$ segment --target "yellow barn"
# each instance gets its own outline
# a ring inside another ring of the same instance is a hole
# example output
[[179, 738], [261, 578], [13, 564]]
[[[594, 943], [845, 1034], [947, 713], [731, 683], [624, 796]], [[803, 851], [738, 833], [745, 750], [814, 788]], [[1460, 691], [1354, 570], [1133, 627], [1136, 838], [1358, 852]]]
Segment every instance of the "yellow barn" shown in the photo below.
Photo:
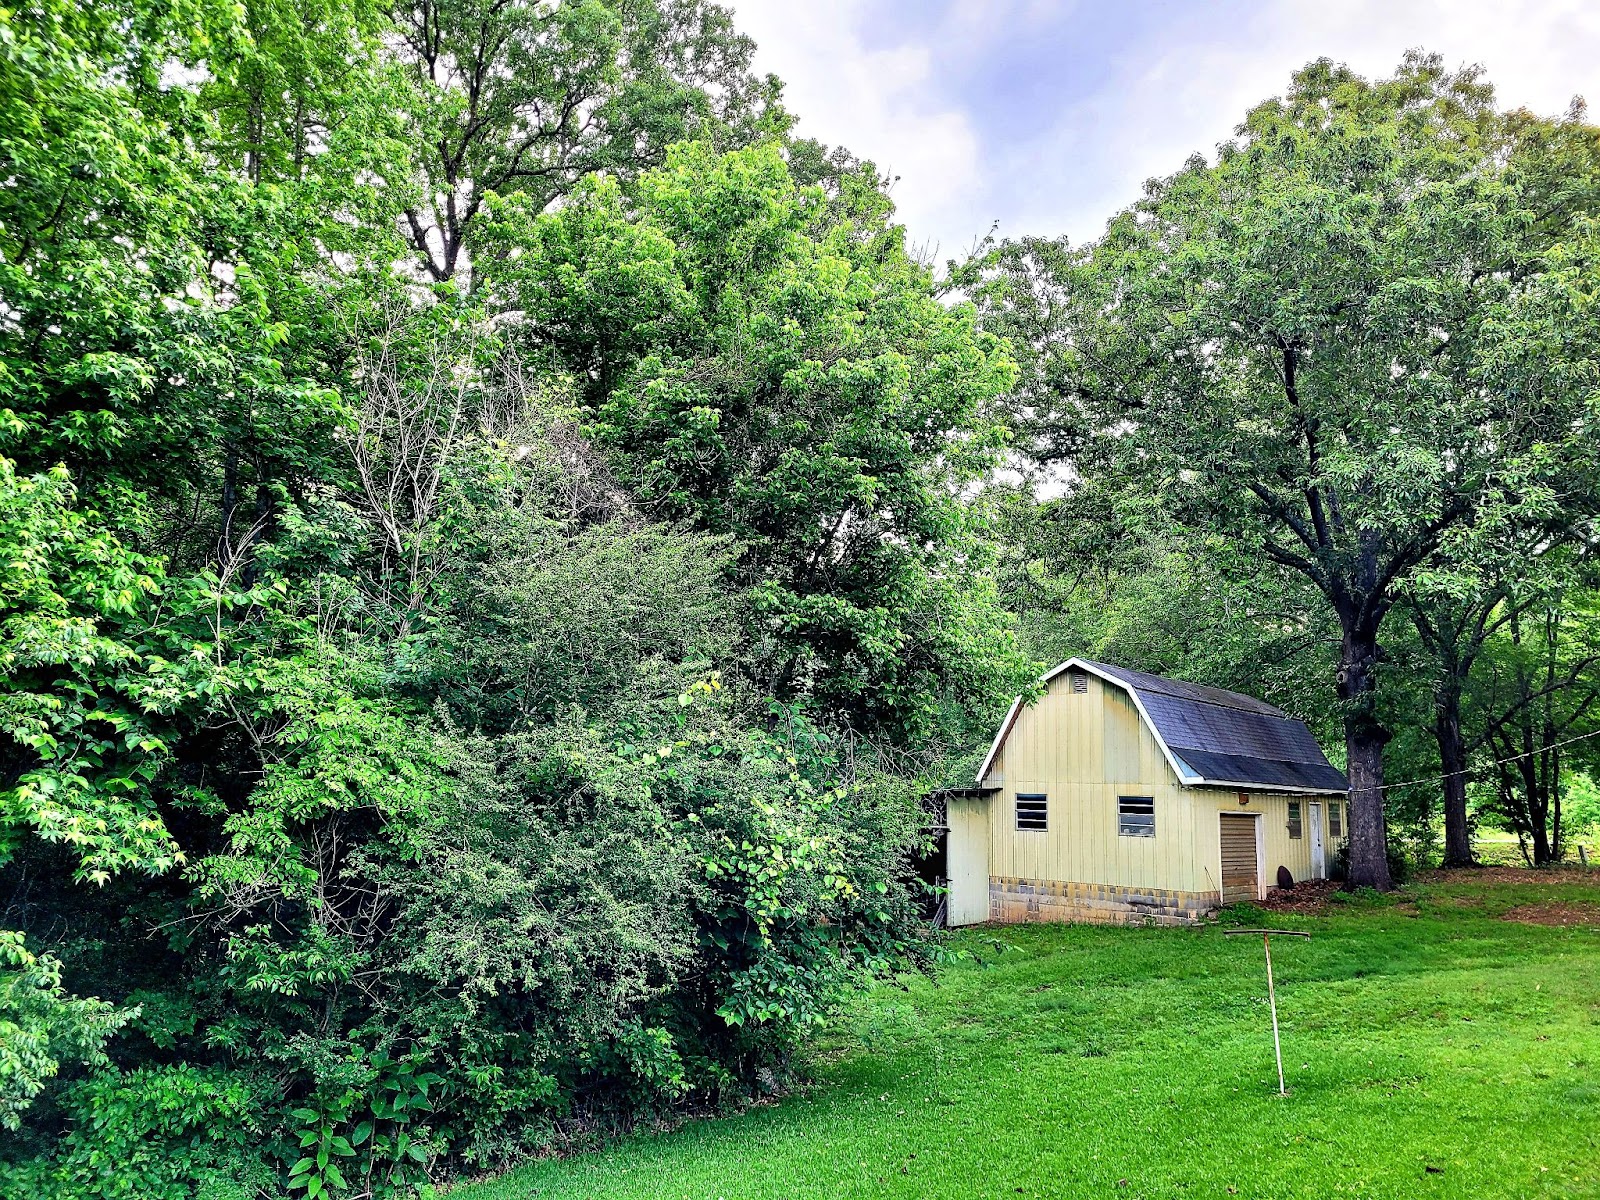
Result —
[[1329, 762], [1304, 723], [1253, 697], [1075, 658], [1046, 674], [1044, 694], [1033, 703], [1014, 702], [971, 789], [947, 791], [947, 923], [1058, 921], [1183, 923], [1236, 900], [1264, 898], [1282, 866], [1297, 880], [1325, 878], [1330, 857], [1345, 835], [1347, 781]]

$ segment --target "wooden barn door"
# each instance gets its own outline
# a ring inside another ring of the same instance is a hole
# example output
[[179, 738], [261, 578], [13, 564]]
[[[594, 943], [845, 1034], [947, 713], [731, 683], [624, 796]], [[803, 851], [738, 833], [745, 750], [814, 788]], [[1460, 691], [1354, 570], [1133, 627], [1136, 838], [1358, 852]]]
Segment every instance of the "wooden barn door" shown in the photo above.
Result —
[[1258, 839], [1258, 819], [1251, 815], [1220, 814], [1220, 829], [1222, 894], [1224, 903], [1257, 900], [1260, 894]]

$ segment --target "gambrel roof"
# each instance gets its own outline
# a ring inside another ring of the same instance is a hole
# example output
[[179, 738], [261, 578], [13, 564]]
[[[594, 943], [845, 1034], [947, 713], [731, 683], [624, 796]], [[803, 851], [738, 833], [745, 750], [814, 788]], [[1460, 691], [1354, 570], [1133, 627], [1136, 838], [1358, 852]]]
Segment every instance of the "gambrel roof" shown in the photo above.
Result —
[[[1346, 777], [1328, 761], [1306, 724], [1258, 698], [1074, 657], [1043, 676], [1045, 683], [1072, 669], [1093, 675], [1127, 693], [1180, 781], [1191, 786], [1262, 788], [1291, 792], [1340, 793], [1348, 788]], [[981, 786], [1023, 707], [1020, 696], [1013, 704], [977, 776]]]

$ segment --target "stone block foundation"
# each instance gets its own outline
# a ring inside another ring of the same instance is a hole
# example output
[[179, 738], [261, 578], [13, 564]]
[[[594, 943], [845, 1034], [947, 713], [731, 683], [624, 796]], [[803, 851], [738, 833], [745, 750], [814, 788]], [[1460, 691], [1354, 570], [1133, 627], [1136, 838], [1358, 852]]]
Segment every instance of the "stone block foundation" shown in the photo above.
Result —
[[989, 885], [989, 920], [993, 923], [1062, 922], [1141, 925], [1146, 924], [1175, 925], [1191, 924], [1218, 907], [1217, 893], [1037, 880], [992, 876]]

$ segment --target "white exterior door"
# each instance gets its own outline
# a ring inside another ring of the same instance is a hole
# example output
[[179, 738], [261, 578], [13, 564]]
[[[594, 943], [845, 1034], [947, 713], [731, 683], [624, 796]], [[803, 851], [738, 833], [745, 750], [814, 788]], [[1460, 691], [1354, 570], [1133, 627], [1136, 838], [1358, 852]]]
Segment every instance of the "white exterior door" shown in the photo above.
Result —
[[986, 922], [989, 918], [989, 801], [978, 799], [950, 799], [947, 804], [948, 829], [946, 855], [948, 877], [947, 922], [951, 927]]
[[1326, 878], [1326, 869], [1323, 830], [1322, 809], [1322, 802], [1313, 800], [1307, 803], [1307, 817], [1310, 828], [1310, 840], [1312, 867], [1312, 878], [1319, 880]]

